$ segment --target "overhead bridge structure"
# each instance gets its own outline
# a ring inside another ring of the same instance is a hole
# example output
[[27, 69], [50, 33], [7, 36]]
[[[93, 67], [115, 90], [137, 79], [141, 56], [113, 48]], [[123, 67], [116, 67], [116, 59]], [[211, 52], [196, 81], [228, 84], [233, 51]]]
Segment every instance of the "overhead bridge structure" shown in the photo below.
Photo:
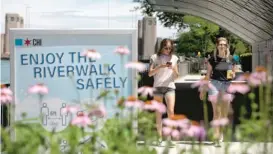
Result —
[[252, 45], [252, 50], [253, 54], [252, 59], [252, 66], [253, 68], [258, 65], [265, 65], [265, 58], [271, 59], [272, 71], [273, 73], [273, 66], [272, 62], [273, 56], [273, 0], [146, 0], [156, 11], [169, 12], [194, 15], [206, 19], [215, 23], [234, 34], [241, 38]]

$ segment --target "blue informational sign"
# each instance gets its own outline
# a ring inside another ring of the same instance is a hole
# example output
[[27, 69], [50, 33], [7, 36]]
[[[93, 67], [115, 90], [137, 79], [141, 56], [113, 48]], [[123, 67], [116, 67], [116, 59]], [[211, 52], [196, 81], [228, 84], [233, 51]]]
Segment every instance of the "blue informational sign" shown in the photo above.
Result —
[[[131, 61], [137, 61], [136, 36], [136, 30], [42, 30], [35, 30], [13, 29], [10, 31], [11, 37], [10, 45], [11, 53], [11, 87], [14, 92], [16, 105], [14, 109], [13, 120], [20, 120], [23, 112], [27, 113], [27, 118], [36, 118], [43, 114], [40, 120], [41, 125], [47, 130], [50, 131], [54, 128], [58, 131], [64, 130], [68, 125], [71, 117], [61, 112], [62, 108], [72, 104], [76, 104], [82, 106], [87, 103], [92, 103], [97, 96], [104, 90], [111, 90], [109, 91], [119, 90], [125, 96], [132, 95], [136, 95], [137, 84], [135, 71], [124, 68], [125, 64]], [[38, 95], [28, 94], [29, 86], [41, 83], [48, 87], [49, 93], [44, 96], [42, 103], [39, 99]], [[105, 99], [99, 103], [104, 103], [107, 110], [107, 116], [110, 117], [116, 112], [116, 99]], [[101, 55], [101, 59], [90, 59], [81, 54], [88, 49], [93, 49]], [[120, 55], [114, 52], [119, 46], [123, 46], [127, 48], [132, 52], [128, 55]]]

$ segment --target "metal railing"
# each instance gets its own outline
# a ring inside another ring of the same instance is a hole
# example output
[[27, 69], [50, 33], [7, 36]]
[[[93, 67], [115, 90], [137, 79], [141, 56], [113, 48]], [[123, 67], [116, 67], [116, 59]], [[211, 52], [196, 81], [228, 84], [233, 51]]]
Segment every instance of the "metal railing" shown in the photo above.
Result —
[[184, 57], [180, 56], [180, 61], [178, 65], [179, 65], [179, 71], [182, 77], [183, 76], [189, 74], [203, 74], [206, 69], [206, 59], [204, 58], [187, 57]]

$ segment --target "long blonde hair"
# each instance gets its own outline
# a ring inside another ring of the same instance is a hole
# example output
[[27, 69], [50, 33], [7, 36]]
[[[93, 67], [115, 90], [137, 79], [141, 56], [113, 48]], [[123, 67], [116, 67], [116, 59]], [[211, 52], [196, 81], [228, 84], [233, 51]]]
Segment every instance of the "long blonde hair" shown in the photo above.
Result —
[[218, 52], [217, 46], [218, 46], [220, 41], [225, 41], [227, 44], [226, 53], [225, 54], [226, 62], [229, 62], [230, 60], [230, 52], [229, 48], [230, 48], [228, 40], [224, 37], [219, 37], [216, 42], [216, 47], [214, 51], [214, 59], [216, 62], [216, 57], [219, 51]]

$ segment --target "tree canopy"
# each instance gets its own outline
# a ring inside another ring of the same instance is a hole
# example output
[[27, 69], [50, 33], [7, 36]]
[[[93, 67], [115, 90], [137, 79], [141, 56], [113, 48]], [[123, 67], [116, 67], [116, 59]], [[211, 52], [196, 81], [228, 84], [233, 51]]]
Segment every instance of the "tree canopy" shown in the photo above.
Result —
[[[219, 37], [225, 37], [229, 40], [230, 46], [230, 50], [232, 54], [234, 53], [239, 55], [247, 52], [251, 52], [251, 46], [235, 35], [224, 29], [212, 22], [202, 18], [190, 15], [181, 14], [181, 13], [162, 12], [154, 10], [151, 5], [145, 0], [141, 2], [141, 6], [140, 8], [143, 14], [147, 16], [152, 16], [157, 18], [161, 22], [164, 27], [176, 27], [178, 32], [177, 35], [177, 53], [187, 55], [189, 56], [198, 54], [196, 53], [200, 51], [203, 55], [208, 52], [212, 52], [214, 50], [215, 46], [216, 39]], [[189, 29], [189, 31], [185, 31], [185, 29]]]
[[150, 16], [157, 17], [160, 22], [166, 27], [175, 27], [179, 29], [185, 28], [184, 27], [183, 16], [185, 15], [178, 13], [163, 12], [155, 11], [149, 3], [145, 0], [141, 2], [141, 6], [140, 8], [142, 12], [142, 14], [147, 15], [145, 16]]

